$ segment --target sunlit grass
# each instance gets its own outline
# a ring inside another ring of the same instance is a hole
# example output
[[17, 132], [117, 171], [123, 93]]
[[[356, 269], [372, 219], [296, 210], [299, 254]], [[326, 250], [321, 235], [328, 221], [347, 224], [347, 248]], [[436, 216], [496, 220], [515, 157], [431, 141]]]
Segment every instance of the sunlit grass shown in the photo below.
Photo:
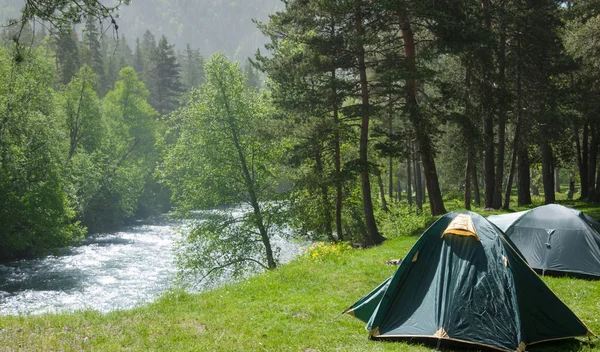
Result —
[[[248, 280], [196, 295], [179, 292], [168, 293], [153, 303], [133, 310], [113, 312], [105, 315], [94, 312], [80, 312], [68, 314], [0, 318], [0, 351], [24, 350], [29, 351], [77, 351], [81, 350], [112, 351], [130, 350], [139, 351], [300, 351], [304, 352], [327, 351], [432, 351], [436, 346], [422, 346], [403, 343], [370, 341], [361, 321], [346, 315], [340, 316], [342, 311], [394, 272], [395, 267], [384, 264], [388, 260], [404, 257], [425, 227], [432, 221], [431, 217], [410, 215], [404, 210], [392, 210], [401, 214], [400, 218], [390, 215], [380, 224], [389, 240], [379, 247], [368, 249], [350, 249], [345, 246], [332, 246], [326, 243], [316, 245], [311, 251], [282, 268], [253, 277]], [[569, 278], [547, 278], [543, 280], [583, 321], [593, 331], [600, 333], [600, 282]], [[594, 339], [589, 342], [585, 338], [565, 343], [539, 346], [533, 349], [546, 351], [577, 350], [585, 351], [600, 350], [600, 344]]]

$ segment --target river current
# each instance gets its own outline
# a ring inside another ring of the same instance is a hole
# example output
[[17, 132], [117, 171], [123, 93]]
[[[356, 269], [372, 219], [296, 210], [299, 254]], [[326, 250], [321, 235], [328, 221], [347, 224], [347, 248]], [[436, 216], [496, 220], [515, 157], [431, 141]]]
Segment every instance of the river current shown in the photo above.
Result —
[[[116, 232], [91, 236], [79, 245], [64, 249], [60, 254], [37, 259], [22, 260], [0, 264], [0, 315], [12, 315], [35, 314], [91, 309], [105, 313], [117, 309], [129, 309], [141, 304], [152, 301], [173, 286], [176, 269], [174, 262], [173, 247], [174, 242], [190, 223], [172, 221], [163, 217], [140, 222]], [[280, 248], [282, 262], [288, 261], [300, 252], [301, 248], [300, 244], [275, 238], [273, 245]]]

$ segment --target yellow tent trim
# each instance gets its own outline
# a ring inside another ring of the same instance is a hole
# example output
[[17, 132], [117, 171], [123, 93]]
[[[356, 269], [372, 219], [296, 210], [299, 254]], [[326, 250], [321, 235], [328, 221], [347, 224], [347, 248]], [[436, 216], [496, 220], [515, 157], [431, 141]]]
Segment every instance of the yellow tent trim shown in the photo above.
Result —
[[526, 350], [527, 345], [523, 342], [520, 342], [520, 343], [518, 347], [517, 352], [525, 352]]
[[379, 327], [374, 328], [376, 329], [369, 330], [369, 334], [374, 337], [376, 337], [380, 336]]
[[478, 241], [480, 240], [473, 223], [471, 216], [467, 214], [459, 214], [454, 218], [443, 233], [441, 237], [444, 237], [444, 235], [449, 234], [463, 236], [470, 236], [475, 237]]
[[417, 261], [418, 259], [419, 251], [417, 251], [413, 257], [411, 262], [413, 262], [413, 263]]
[[444, 329], [443, 327], [436, 331], [436, 333], [432, 336], [439, 338], [447, 338], [449, 337], [447, 333]]
[[351, 307], [349, 308], [342, 313], [343, 314], [347, 314], [353, 317], [355, 317], [354, 308], [355, 307]]

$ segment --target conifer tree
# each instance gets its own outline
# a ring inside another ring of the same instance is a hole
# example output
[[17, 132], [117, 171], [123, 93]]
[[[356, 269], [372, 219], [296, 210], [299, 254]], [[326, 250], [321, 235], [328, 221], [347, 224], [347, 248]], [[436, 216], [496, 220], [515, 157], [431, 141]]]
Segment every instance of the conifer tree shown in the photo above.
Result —
[[102, 92], [105, 71], [104, 68], [104, 55], [100, 40], [100, 34], [95, 19], [89, 18], [86, 22], [83, 32], [82, 51], [82, 63], [87, 65], [92, 69], [96, 76], [96, 82], [93, 86], [97, 92]]
[[141, 48], [142, 65], [143, 69], [141, 73], [140, 72], [140, 77], [144, 82], [147, 88], [152, 92], [153, 86], [152, 72], [155, 70], [155, 64], [154, 60], [155, 54], [157, 48], [156, 39], [154, 35], [148, 30], [146, 30], [143, 35], [140, 48]]
[[258, 73], [255, 69], [250, 61], [251, 60], [247, 60], [244, 69], [247, 82], [250, 87], [261, 87], [261, 81]]
[[57, 53], [56, 55], [59, 83], [66, 85], [71, 81], [72, 77], [76, 74], [79, 69], [80, 65], [79, 51], [77, 45], [77, 34], [73, 31], [64, 31], [59, 34], [57, 41]]
[[120, 35], [118, 43], [119, 66], [119, 70], [125, 67], [133, 65], [133, 53], [126, 40], [125, 35]]
[[188, 43], [183, 54], [179, 55], [181, 64], [182, 74], [182, 83], [185, 91], [189, 91], [193, 88], [197, 87], [204, 82], [205, 75], [204, 72], [204, 58], [200, 53], [199, 49], [192, 49]]
[[178, 62], [172, 45], [168, 44], [167, 38], [163, 35], [159, 42], [153, 57], [153, 65], [151, 75], [152, 84], [150, 88], [151, 96], [151, 102], [154, 107], [162, 116], [176, 109], [178, 104], [178, 100], [183, 90], [180, 77], [180, 66]]
[[144, 60], [140, 46], [140, 42], [139, 38], [136, 38], [136, 44], [133, 61], [133, 67], [139, 77], [141, 77], [144, 71]]
[[[357, 10], [362, 10], [365, 3], [354, 1], [344, 4], [333, 1], [313, 2], [289, 1], [285, 11], [271, 17], [269, 25], [261, 25], [261, 30], [273, 40], [267, 47], [273, 51], [273, 59], [257, 56], [262, 68], [269, 76], [271, 82], [275, 84], [272, 88], [274, 98], [283, 108], [292, 112], [303, 125], [298, 136], [303, 142], [297, 147], [298, 157], [312, 159], [318, 179], [306, 182], [309, 192], [321, 193], [321, 207], [323, 213], [320, 217], [327, 223], [331, 217], [328, 213], [329, 203], [327, 187], [335, 185], [336, 190], [335, 213], [337, 238], [342, 239], [341, 216], [344, 182], [360, 173], [362, 189], [362, 216], [353, 204], [348, 211], [360, 230], [364, 243], [368, 246], [381, 243], [383, 239], [374, 221], [370, 187], [368, 153], [369, 121], [373, 112], [369, 102], [369, 80], [366, 76], [366, 56], [365, 48], [367, 36], [363, 36], [364, 18], [357, 17]], [[347, 162], [347, 168], [343, 171], [340, 146], [343, 136], [350, 134], [346, 120], [360, 127], [360, 153]], [[333, 160], [335, 170], [327, 171], [324, 167]], [[352, 101], [359, 101], [357, 105], [343, 104]], [[357, 87], [363, 88], [358, 94]]]
[[109, 53], [106, 63], [104, 85], [104, 92], [107, 92], [113, 89], [115, 81], [117, 80], [119, 72], [117, 59], [114, 54], [110, 55]]

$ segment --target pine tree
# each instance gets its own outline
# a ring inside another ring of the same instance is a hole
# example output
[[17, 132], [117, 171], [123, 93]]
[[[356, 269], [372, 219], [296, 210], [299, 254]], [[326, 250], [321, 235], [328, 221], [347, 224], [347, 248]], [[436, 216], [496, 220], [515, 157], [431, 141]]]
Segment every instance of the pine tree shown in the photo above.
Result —
[[108, 55], [108, 59], [106, 62], [106, 72], [104, 82], [104, 87], [102, 91], [106, 93], [114, 88], [114, 84], [118, 77], [119, 72], [117, 58], [113, 55]]
[[200, 53], [199, 49], [192, 49], [188, 43], [183, 54], [179, 55], [182, 69], [182, 83], [186, 91], [189, 91], [193, 88], [197, 87], [204, 82], [205, 75], [204, 72], [204, 58]]
[[133, 61], [133, 67], [139, 77], [141, 77], [144, 71], [144, 60], [140, 46], [140, 42], [139, 38], [136, 38], [136, 44], [134, 56]]
[[147, 87], [151, 92], [153, 88], [152, 73], [156, 67], [154, 60], [155, 54], [157, 48], [155, 36], [148, 30], [146, 30], [143, 35], [141, 44], [140, 49], [141, 49], [142, 65], [143, 69], [140, 73], [140, 77], [144, 82]]
[[73, 31], [64, 31], [59, 34], [57, 41], [57, 55], [56, 53], [58, 79], [60, 84], [66, 85], [71, 81], [72, 77], [76, 74], [79, 69], [80, 65], [79, 51], [77, 45], [77, 34]]
[[162, 115], [166, 114], [176, 109], [178, 105], [178, 99], [183, 91], [183, 87], [181, 83], [180, 74], [180, 66], [176, 58], [173, 46], [169, 44], [164, 34], [159, 41], [158, 45], [153, 57], [153, 69], [150, 74], [152, 83], [150, 87], [151, 97], [151, 102], [154, 108]]
[[102, 92], [102, 90], [105, 72], [104, 67], [104, 55], [100, 40], [100, 34], [95, 19], [89, 18], [86, 22], [83, 32], [82, 51], [82, 63], [88, 65], [96, 75], [96, 82], [93, 86], [97, 92]]
[[119, 70], [125, 67], [133, 65], [133, 54], [131, 48], [130, 48], [124, 35], [120, 35], [118, 44], [119, 66]]
[[261, 81], [260, 77], [258, 73], [255, 69], [250, 61], [251, 60], [247, 60], [244, 68], [245, 74], [247, 80], [247, 84], [251, 87], [261, 87]]
[[[357, 204], [347, 204], [348, 211], [366, 246], [381, 243], [384, 239], [379, 233], [374, 222], [369, 176], [369, 163], [367, 159], [368, 125], [373, 109], [368, 108], [369, 93], [357, 95], [356, 86], [366, 88], [365, 44], [357, 39], [357, 29], [364, 30], [364, 22], [358, 18], [360, 25], [358, 29], [355, 10], [364, 4], [356, 2], [354, 7], [332, 1], [309, 3], [302, 1], [289, 1], [285, 11], [272, 16], [269, 25], [261, 25], [261, 30], [273, 41], [266, 47], [272, 50], [273, 59], [258, 55], [257, 60], [270, 78], [273, 98], [283, 109], [289, 111], [299, 127], [294, 129], [299, 142], [295, 150], [295, 159], [310, 160], [309, 164], [314, 168], [313, 177], [297, 182], [304, 185], [319, 209], [317, 216], [323, 226], [316, 231], [331, 235], [332, 211], [328, 194], [330, 187], [335, 189], [335, 219], [337, 238], [342, 239], [342, 216], [343, 190], [360, 172], [363, 198], [362, 215]], [[359, 158], [355, 153], [342, 169], [341, 146], [344, 136], [355, 134], [349, 127], [347, 121], [352, 121], [355, 127], [357, 119], [363, 121], [360, 125], [361, 138]], [[357, 105], [343, 104], [351, 101], [360, 101]], [[332, 163], [334, 170], [328, 169]]]

